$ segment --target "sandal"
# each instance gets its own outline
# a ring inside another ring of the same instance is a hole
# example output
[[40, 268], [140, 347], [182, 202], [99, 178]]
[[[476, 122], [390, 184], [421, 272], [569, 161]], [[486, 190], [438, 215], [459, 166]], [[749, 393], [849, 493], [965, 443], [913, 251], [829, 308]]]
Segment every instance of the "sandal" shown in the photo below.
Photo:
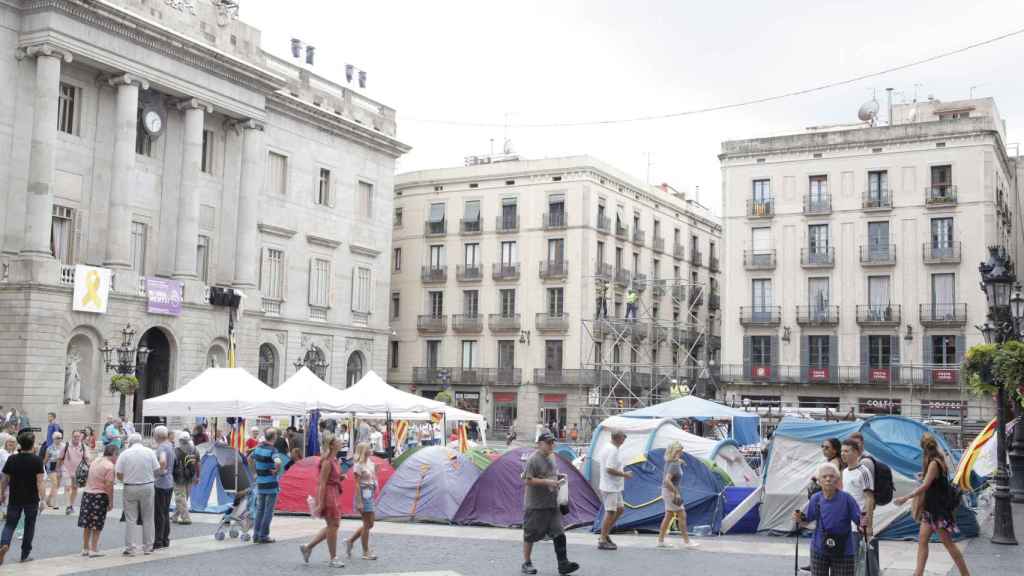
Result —
[[366, 552], [362, 555], [362, 559], [370, 561], [377, 560], [378, 558], [372, 551], [370, 552]]
[[300, 545], [300, 549], [304, 562], [308, 564], [310, 559], [310, 557], [312, 550], [308, 548], [305, 544]]

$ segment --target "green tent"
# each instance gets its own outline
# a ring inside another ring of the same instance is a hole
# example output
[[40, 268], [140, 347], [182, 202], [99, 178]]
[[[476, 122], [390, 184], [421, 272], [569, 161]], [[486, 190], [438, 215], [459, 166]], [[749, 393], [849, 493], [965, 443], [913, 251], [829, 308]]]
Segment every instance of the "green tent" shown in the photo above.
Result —
[[489, 467], [492, 462], [500, 456], [500, 453], [492, 449], [481, 447], [469, 449], [465, 455], [466, 458], [482, 471]]
[[734, 483], [728, 473], [711, 461], [701, 459], [702, 462], [714, 473], [720, 477], [725, 487], [734, 486]]

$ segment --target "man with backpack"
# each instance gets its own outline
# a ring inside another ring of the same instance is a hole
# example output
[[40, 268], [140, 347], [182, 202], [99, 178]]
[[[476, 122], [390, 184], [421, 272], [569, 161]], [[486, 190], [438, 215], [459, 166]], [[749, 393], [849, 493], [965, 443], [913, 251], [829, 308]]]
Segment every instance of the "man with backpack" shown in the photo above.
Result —
[[178, 445], [175, 450], [175, 462], [173, 472], [175, 507], [175, 511], [170, 520], [184, 526], [192, 523], [189, 512], [189, 496], [191, 488], [199, 481], [199, 466], [197, 449], [191, 444], [191, 438], [188, 432], [179, 432]]
[[[892, 501], [893, 493], [892, 471], [888, 466], [871, 456], [865, 456], [863, 452], [863, 436], [848, 438], [842, 442], [841, 456], [847, 467], [843, 472], [843, 490], [854, 498], [862, 512], [860, 525], [861, 531], [857, 538], [856, 547], [859, 551], [860, 539], [868, 543], [865, 572], [868, 576], [880, 576], [879, 563], [878, 540], [874, 538], [873, 519], [875, 507], [885, 505]], [[858, 564], [866, 560], [859, 552], [856, 559]]]

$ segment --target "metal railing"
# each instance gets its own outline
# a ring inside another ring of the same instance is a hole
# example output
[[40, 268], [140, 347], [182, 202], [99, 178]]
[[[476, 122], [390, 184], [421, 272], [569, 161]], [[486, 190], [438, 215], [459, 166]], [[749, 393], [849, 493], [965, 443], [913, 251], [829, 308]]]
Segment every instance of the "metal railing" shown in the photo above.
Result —
[[497, 216], [495, 219], [495, 231], [498, 233], [511, 233], [518, 232], [519, 228], [519, 216], [517, 215], [508, 217], [502, 216]]
[[421, 266], [421, 280], [425, 283], [439, 283], [447, 281], [447, 266], [427, 265]]
[[699, 251], [695, 250], [691, 250], [690, 259], [691, 263], [695, 266], [702, 266], [703, 254]]
[[478, 314], [468, 315], [470, 314], [456, 314], [452, 316], [452, 328], [453, 332], [466, 333], [480, 333], [483, 329], [483, 317]]
[[638, 273], [634, 275], [633, 283], [634, 287], [637, 292], [641, 293], [645, 291], [647, 286], [647, 275], [643, 273]]
[[941, 184], [933, 184], [925, 188], [925, 204], [931, 206], [940, 205], [949, 205], [957, 203], [957, 186], [950, 184]]
[[715, 256], [709, 256], [709, 261], [708, 268], [713, 272], [717, 272], [721, 269], [719, 267], [720, 265], [719, 258]]
[[539, 268], [539, 276], [543, 279], [555, 279], [567, 277], [568, 273], [569, 264], [567, 260], [541, 260]]
[[496, 281], [515, 281], [519, 279], [520, 275], [520, 264], [497, 263], [492, 265], [492, 279]]
[[774, 207], [774, 198], [767, 198], [763, 199], [747, 199], [747, 216], [751, 218], [766, 218], [773, 217], [775, 212]]
[[715, 311], [720, 310], [721, 305], [720, 302], [720, 295], [714, 292], [710, 294], [709, 299], [708, 305], [710, 310]]
[[569, 328], [569, 315], [566, 313], [559, 314], [537, 313], [535, 320], [535, 327], [537, 331], [544, 332], [567, 332]]
[[599, 232], [608, 233], [610, 230], [610, 219], [606, 216], [598, 215], [596, 221], [596, 228]]
[[614, 274], [614, 270], [611, 264], [603, 262], [597, 262], [595, 265], [595, 273], [598, 277], [607, 281], [612, 281]]
[[923, 260], [925, 264], [955, 264], [961, 262], [961, 241], [954, 241], [946, 243], [937, 243], [927, 242], [922, 245]]
[[58, 280], [59, 284], [64, 285], [73, 286], [75, 279], [75, 265], [61, 265], [59, 269], [59, 276]]
[[479, 265], [475, 266], [457, 265], [457, 280], [461, 282], [471, 282], [480, 281], [482, 278], [482, 270]]
[[567, 216], [565, 212], [552, 212], [543, 214], [543, 228], [547, 230], [558, 229], [562, 229], [567, 227]]
[[830, 326], [839, 324], [839, 306], [835, 305], [796, 305], [797, 320], [797, 324], [803, 326]]
[[629, 285], [631, 277], [631, 273], [628, 269], [622, 268], [616, 268], [614, 272], [614, 284], [624, 287]]
[[820, 267], [830, 267], [834, 266], [834, 247], [817, 248], [816, 249], [804, 248], [801, 249], [801, 263], [804, 268]]
[[744, 268], [747, 270], [770, 270], [776, 268], [776, 252], [773, 248], [772, 250], [752, 251], [744, 250]]
[[632, 241], [637, 244], [643, 245], [645, 242], [645, 231], [641, 229], [637, 228], [633, 230]]
[[861, 325], [894, 325], [898, 326], [901, 322], [901, 305], [897, 304], [874, 304], [870, 305], [857, 305], [856, 310], [856, 322]]
[[827, 214], [832, 211], [831, 194], [817, 195], [813, 195], [809, 194], [804, 196], [803, 203], [803, 214]]
[[886, 266], [895, 265], [896, 261], [896, 244], [869, 244], [860, 246], [860, 261], [863, 266]]
[[680, 260], [685, 259], [685, 247], [681, 244], [674, 244], [673, 249], [673, 257]]
[[470, 220], [460, 219], [460, 230], [462, 235], [471, 235], [480, 234], [482, 231], [482, 219], [478, 218], [474, 220]]
[[619, 238], [624, 240], [628, 238], [629, 234], [629, 225], [622, 225], [617, 223], [615, 226], [615, 236]]
[[827, 383], [836, 384], [882, 385], [886, 387], [934, 389], [958, 389], [966, 384], [961, 382], [961, 373], [959, 365], [929, 364], [893, 364], [877, 367], [866, 365], [839, 365], [779, 364], [750, 362], [742, 364], [724, 364], [719, 366], [718, 376], [721, 381], [737, 384], [756, 384], [760, 383], [783, 384]]
[[428, 333], [444, 333], [447, 329], [447, 315], [419, 315], [417, 318], [417, 327], [418, 331]]
[[740, 323], [745, 326], [756, 325], [772, 326], [781, 324], [781, 306], [740, 306]]
[[665, 251], [665, 238], [657, 235], [654, 235], [652, 242], [652, 247], [654, 251], [664, 253]]
[[447, 220], [442, 220], [439, 222], [433, 222], [428, 220], [424, 222], [424, 235], [429, 237], [444, 236], [447, 232]]
[[967, 303], [930, 303], [930, 304], [919, 304], [919, 319], [921, 324], [927, 327], [960, 326], [965, 325], [967, 321]]
[[519, 332], [521, 328], [521, 318], [520, 314], [498, 314], [490, 314], [488, 317], [488, 325], [491, 332], [496, 333], [500, 333]]
[[892, 209], [892, 197], [890, 189], [879, 189], [875, 190], [869, 189], [864, 192], [862, 198], [862, 207], [865, 209]]

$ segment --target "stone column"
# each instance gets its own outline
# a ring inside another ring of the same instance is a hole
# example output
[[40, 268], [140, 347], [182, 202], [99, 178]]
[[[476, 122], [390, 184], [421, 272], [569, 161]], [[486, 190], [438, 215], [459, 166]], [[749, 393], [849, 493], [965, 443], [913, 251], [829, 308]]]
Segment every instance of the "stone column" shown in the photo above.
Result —
[[110, 268], [126, 270], [130, 267], [131, 249], [131, 200], [134, 190], [135, 165], [139, 93], [139, 89], [148, 89], [148, 83], [125, 74], [106, 80], [110, 85], [116, 87], [115, 132], [113, 158], [112, 183], [108, 211], [108, 236], [104, 264]]
[[180, 183], [178, 220], [173, 277], [180, 279], [194, 279], [196, 275], [196, 250], [199, 228], [199, 176], [201, 169], [203, 136], [205, 111], [209, 111], [206, 106], [192, 98], [179, 103], [177, 107], [184, 112], [184, 124], [182, 170]]
[[25, 231], [20, 254], [27, 259], [52, 259], [50, 243], [53, 203], [54, 203], [55, 151], [57, 136], [61, 67], [61, 62], [71, 62], [71, 54], [45, 43], [21, 49], [15, 56], [23, 58], [27, 56], [36, 58], [36, 73], [33, 100], [33, 125], [29, 166], [25, 219]]
[[257, 284], [256, 279], [258, 244], [257, 222], [259, 209], [259, 201], [264, 185], [264, 169], [266, 162], [263, 126], [252, 120], [242, 123], [243, 135], [242, 167], [237, 216], [237, 236], [233, 285], [242, 288], [255, 288]]

